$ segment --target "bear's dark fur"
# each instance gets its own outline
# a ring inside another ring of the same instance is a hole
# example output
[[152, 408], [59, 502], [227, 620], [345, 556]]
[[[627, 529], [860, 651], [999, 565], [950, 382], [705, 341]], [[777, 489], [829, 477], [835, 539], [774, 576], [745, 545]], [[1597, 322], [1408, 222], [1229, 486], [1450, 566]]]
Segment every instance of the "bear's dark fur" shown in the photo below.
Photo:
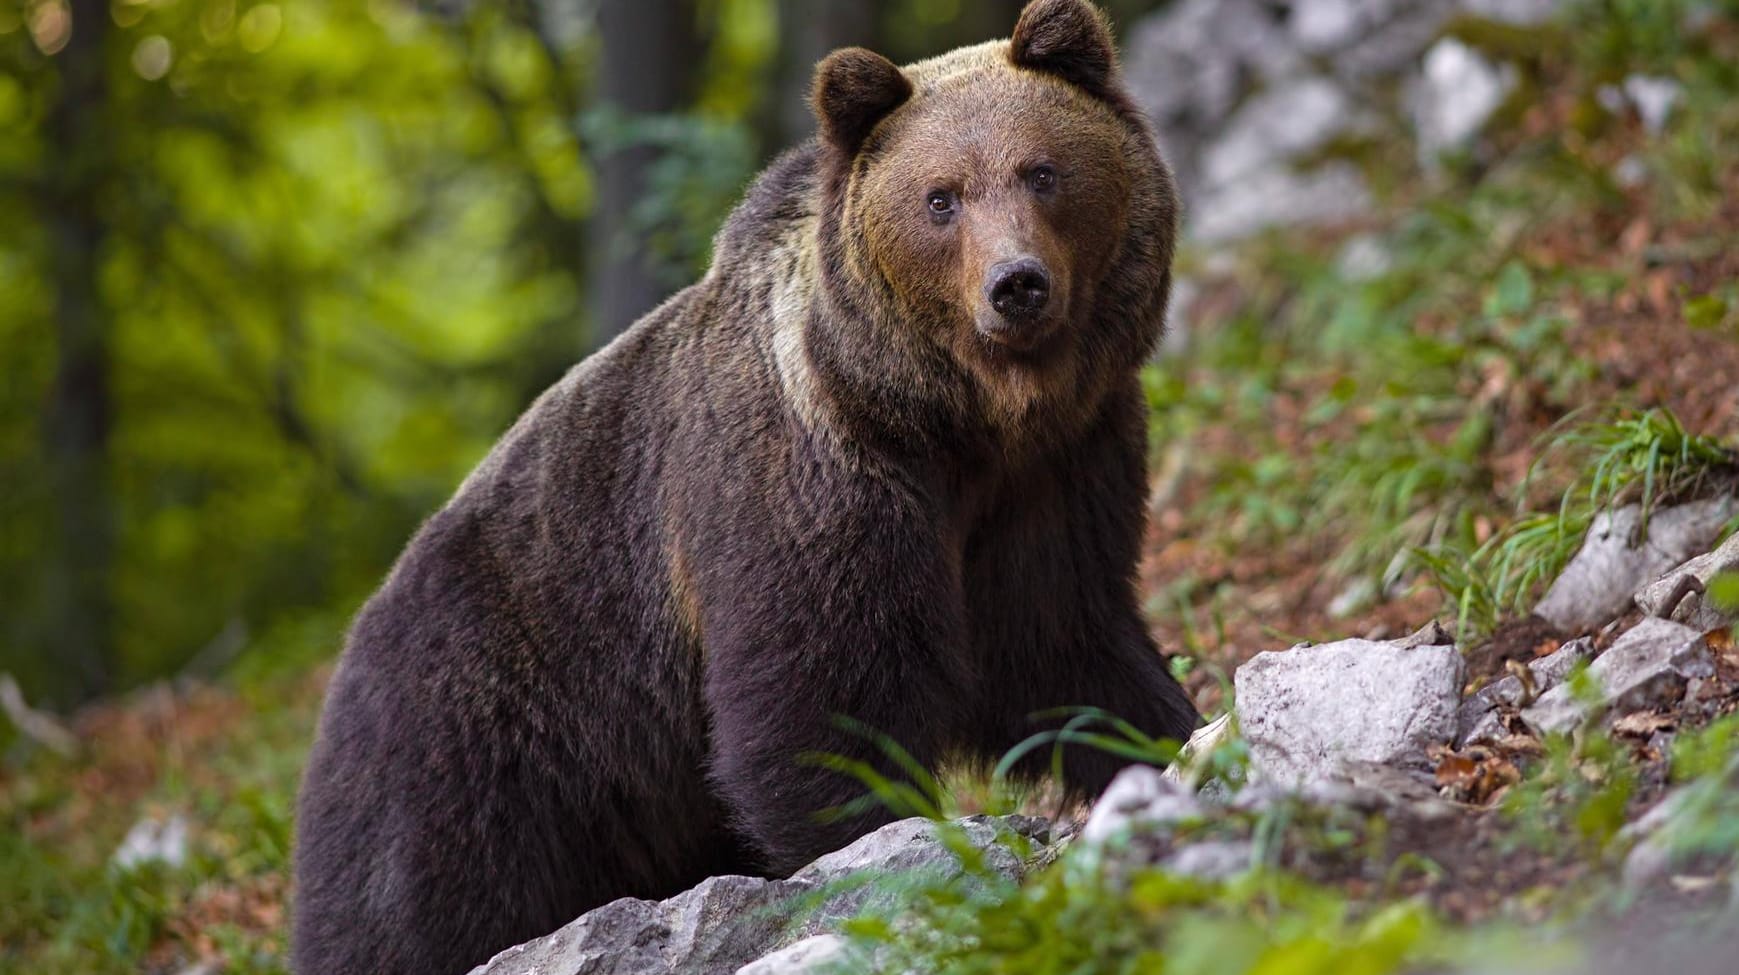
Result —
[[[1146, 497], [1144, 402], [1136, 374], [1161, 332], [1178, 207], [1170, 177], [1118, 81], [1109, 31], [1083, 0], [1036, 0], [1010, 40], [973, 47], [902, 69], [864, 50], [837, 51], [818, 70], [815, 100], [823, 137], [772, 164], [720, 232], [712, 269], [543, 394], [415, 540], [356, 620], [331, 687], [299, 802], [292, 964], [303, 975], [440, 975], [461, 971], [618, 896], [665, 897], [715, 873], [784, 873], [884, 823], [883, 812], [824, 821], [815, 814], [860, 797], [861, 783], [800, 759], [832, 752], [888, 767], [877, 747], [835, 725], [840, 714], [882, 731], [932, 768], [943, 758], [993, 759], [1043, 726], [1032, 714], [1065, 705], [1105, 708], [1151, 735], [1184, 738], [1199, 719], [1143, 627], [1134, 582]], [[1095, 795], [1127, 760], [1084, 748], [1065, 754], [1066, 787]]]

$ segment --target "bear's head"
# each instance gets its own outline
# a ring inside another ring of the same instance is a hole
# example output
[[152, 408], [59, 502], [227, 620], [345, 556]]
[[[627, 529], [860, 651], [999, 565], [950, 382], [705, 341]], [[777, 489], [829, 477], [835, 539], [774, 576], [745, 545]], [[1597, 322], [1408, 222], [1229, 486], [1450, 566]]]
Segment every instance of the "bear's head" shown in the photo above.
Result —
[[1151, 352], [1161, 333], [1178, 208], [1170, 173], [1158, 156], [1150, 130], [1120, 84], [1112, 34], [1099, 10], [1085, 0], [1033, 0], [1022, 13], [1011, 39], [966, 48], [903, 69], [864, 48], [835, 51], [817, 69], [812, 101], [820, 124], [825, 204], [821, 231], [825, 290], [856, 331], [824, 340], [816, 350], [842, 386], [853, 387], [906, 436], [977, 429], [1000, 442], [1061, 433], [1086, 420], [1121, 376], [1126, 379]]

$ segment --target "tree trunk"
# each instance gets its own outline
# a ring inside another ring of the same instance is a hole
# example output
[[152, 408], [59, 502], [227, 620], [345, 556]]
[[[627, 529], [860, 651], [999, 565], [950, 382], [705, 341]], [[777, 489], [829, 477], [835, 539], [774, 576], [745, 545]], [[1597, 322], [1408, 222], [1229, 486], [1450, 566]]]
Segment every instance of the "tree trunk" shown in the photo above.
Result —
[[815, 65], [833, 49], [850, 46], [877, 48], [876, 5], [870, 0], [780, 0], [778, 9], [780, 37], [780, 76], [777, 81], [779, 145], [774, 150], [793, 146], [812, 135], [815, 130], [809, 99]]
[[[630, 116], [682, 111], [692, 104], [706, 46], [700, 31], [696, 0], [600, 0], [596, 14], [602, 54], [595, 103]], [[607, 342], [666, 297], [667, 288], [659, 281], [643, 242], [635, 239], [629, 224], [631, 211], [645, 197], [644, 171], [658, 158], [656, 147], [638, 145], [594, 155], [597, 198], [591, 219], [589, 283], [593, 338], [598, 346]]]
[[54, 57], [59, 81], [48, 107], [46, 128], [54, 159], [43, 200], [54, 294], [58, 360], [45, 420], [46, 445], [57, 508], [55, 552], [47, 553], [46, 580], [50, 639], [63, 653], [62, 698], [72, 703], [109, 690], [112, 676], [112, 606], [111, 581], [116, 515], [110, 480], [108, 449], [113, 410], [110, 389], [110, 316], [99, 289], [101, 254], [107, 234], [102, 215], [107, 167], [113, 162], [107, 145], [108, 97], [105, 56], [109, 22], [109, 0], [72, 0], [72, 37]]

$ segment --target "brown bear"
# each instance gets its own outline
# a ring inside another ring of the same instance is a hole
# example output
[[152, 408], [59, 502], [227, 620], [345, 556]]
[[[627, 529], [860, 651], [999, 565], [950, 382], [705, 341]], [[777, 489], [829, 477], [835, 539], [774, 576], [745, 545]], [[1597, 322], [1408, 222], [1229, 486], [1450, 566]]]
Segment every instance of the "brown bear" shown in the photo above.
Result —
[[[1118, 78], [1112, 38], [1100, 13], [1084, 0], [1035, 0], [1011, 37], [901, 68], [864, 49], [839, 50], [819, 65], [813, 95], [821, 136], [770, 165], [720, 232], [711, 269], [545, 392], [418, 535], [355, 622], [329, 692], [298, 806], [292, 959], [301, 975], [440, 975], [464, 970], [618, 896], [665, 897], [715, 873], [782, 874], [883, 824], [886, 811], [820, 817], [861, 797], [862, 783], [804, 759], [817, 752], [853, 757], [895, 774], [883, 750], [837, 721], [843, 715], [883, 733], [928, 767], [948, 758], [991, 760], [1056, 719], [1033, 716], [1063, 706], [1101, 707], [1155, 737], [1185, 738], [1199, 719], [1143, 626], [1134, 582], [1147, 492], [1145, 404], [1136, 373], [1162, 332], [1178, 206], [1171, 177]], [[1065, 787], [1096, 795], [1128, 759], [1082, 748], [1063, 757]]]

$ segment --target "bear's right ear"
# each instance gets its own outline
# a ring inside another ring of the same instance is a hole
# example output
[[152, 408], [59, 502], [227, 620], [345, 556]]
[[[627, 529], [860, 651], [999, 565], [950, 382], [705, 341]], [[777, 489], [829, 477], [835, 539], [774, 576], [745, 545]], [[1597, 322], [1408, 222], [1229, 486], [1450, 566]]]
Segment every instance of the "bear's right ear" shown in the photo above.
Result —
[[886, 58], [862, 48], [845, 48], [833, 52], [820, 63], [816, 72], [811, 101], [824, 140], [848, 157], [855, 155], [877, 123], [911, 96], [913, 90], [910, 82], [899, 68]]
[[1016, 65], [1054, 74], [1098, 96], [1105, 97], [1110, 93], [1117, 70], [1115, 42], [1104, 14], [1088, 0], [1030, 0], [1020, 16], [1011, 39], [1011, 59]]

